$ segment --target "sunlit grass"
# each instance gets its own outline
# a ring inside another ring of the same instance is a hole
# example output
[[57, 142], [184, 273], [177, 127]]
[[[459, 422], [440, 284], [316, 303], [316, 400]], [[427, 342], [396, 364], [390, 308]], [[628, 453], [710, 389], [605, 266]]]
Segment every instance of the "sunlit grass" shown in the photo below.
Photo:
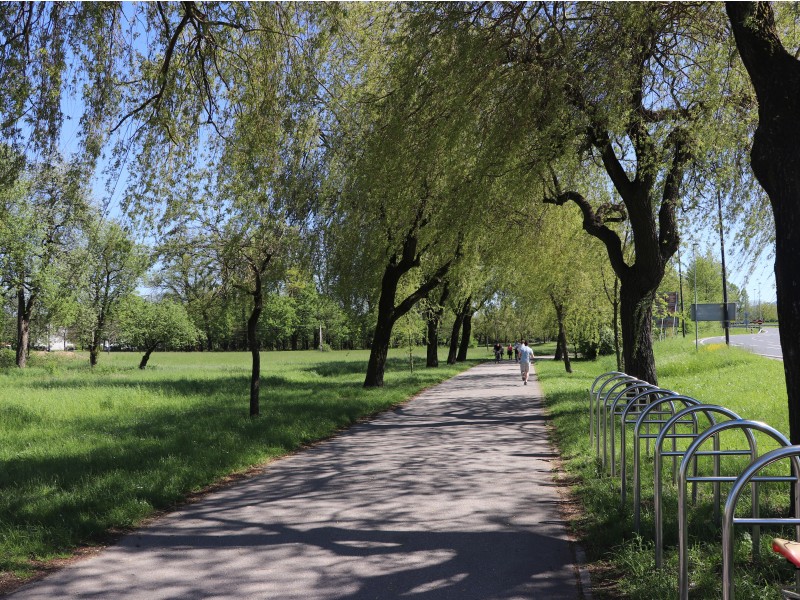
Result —
[[89, 370], [87, 356], [57, 353], [32, 356], [29, 369], [0, 369], [0, 571], [24, 576], [31, 573], [32, 563], [68, 553], [78, 545], [102, 542], [110, 532], [131, 528], [155, 511], [180, 503], [189, 493], [332, 434], [363, 417], [388, 408], [475, 363], [425, 369], [424, 349], [417, 349], [412, 373], [406, 350], [391, 351], [383, 389], [365, 390], [362, 385], [369, 352], [278, 352], [262, 354], [261, 417], [248, 418], [250, 356], [246, 353], [154, 353], [147, 370], [138, 370], [139, 353], [104, 353], [97, 368]]
[[[642, 473], [643, 506], [641, 537], [633, 534], [631, 495], [630, 487], [627, 506], [620, 506], [620, 478], [604, 476], [597, 456], [588, 439], [589, 428], [587, 391], [596, 375], [617, 369], [613, 357], [604, 357], [595, 362], [573, 361], [573, 375], [566, 375], [562, 364], [540, 360], [537, 367], [555, 424], [555, 437], [565, 459], [565, 467], [575, 480], [575, 496], [583, 507], [584, 515], [573, 524], [596, 567], [596, 597], [621, 597], [647, 599], [672, 599], [677, 597], [677, 495], [668, 475], [664, 487], [665, 568], [659, 571], [654, 565], [652, 481], [652, 457], [645, 458]], [[720, 404], [738, 413], [742, 418], [765, 422], [788, 436], [788, 410], [782, 363], [719, 345], [703, 347], [696, 353], [693, 337], [672, 339], [655, 344], [659, 385], [710, 404]], [[711, 514], [710, 486], [701, 486], [699, 505], [690, 511], [690, 576], [692, 599], [721, 598], [721, 533]], [[792, 580], [792, 571], [768, 549], [770, 534], [763, 535], [761, 559], [753, 563], [750, 558], [751, 542], [746, 530], [738, 528], [736, 580], [737, 598], [778, 598], [775, 583]], [[789, 499], [785, 483], [779, 488], [766, 490], [762, 513], [787, 514]], [[723, 471], [738, 474], [747, 459], [737, 458], [723, 463]], [[722, 438], [723, 446], [743, 447], [742, 434], [730, 434]], [[771, 448], [776, 444], [759, 434], [759, 453]], [[784, 531], [782, 537], [791, 537], [791, 532]]]

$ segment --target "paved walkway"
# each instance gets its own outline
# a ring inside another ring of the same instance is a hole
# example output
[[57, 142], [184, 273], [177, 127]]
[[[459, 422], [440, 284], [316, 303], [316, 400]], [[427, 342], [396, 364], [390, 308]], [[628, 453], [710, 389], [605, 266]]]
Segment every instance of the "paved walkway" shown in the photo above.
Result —
[[538, 381], [522, 386], [516, 363], [482, 364], [424, 393], [406, 405], [309, 449], [271, 464], [260, 474], [191, 504], [126, 537], [116, 545], [9, 595], [15, 600], [67, 598], [184, 599], [354, 600], [408, 598], [419, 600], [570, 599], [591, 597], [582, 590], [572, 548], [559, 512], [560, 497], [552, 476], [555, 455], [548, 443]]

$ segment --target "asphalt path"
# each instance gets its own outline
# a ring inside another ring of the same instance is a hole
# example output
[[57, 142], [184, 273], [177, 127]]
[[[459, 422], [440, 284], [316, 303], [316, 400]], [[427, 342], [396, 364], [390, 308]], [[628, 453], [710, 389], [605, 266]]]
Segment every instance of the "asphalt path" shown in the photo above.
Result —
[[[779, 336], [779, 330], [776, 328], [763, 328], [756, 334], [739, 334], [730, 336], [730, 345], [733, 347], [738, 347], [769, 358], [783, 360], [782, 351]], [[726, 342], [724, 336], [720, 337], [708, 338], [701, 340], [701, 344], [722, 343]]]
[[186, 506], [123, 538], [119, 543], [10, 594], [14, 600], [73, 599], [185, 599], [354, 600], [408, 598], [419, 600], [499, 600], [591, 598], [587, 576], [579, 567], [583, 552], [570, 540], [561, 514], [563, 490], [554, 478], [558, 457], [549, 441], [540, 387], [535, 379], [523, 386], [515, 362], [479, 365], [423, 393], [400, 408], [360, 424], [323, 443], [265, 466], [262, 472]]

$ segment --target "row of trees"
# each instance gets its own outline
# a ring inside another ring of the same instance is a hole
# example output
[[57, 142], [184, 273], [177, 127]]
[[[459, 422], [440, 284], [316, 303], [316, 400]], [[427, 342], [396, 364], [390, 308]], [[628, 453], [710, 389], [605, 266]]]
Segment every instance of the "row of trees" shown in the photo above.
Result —
[[[397, 327], [411, 330], [414, 313], [425, 320], [428, 339], [438, 339], [445, 306], [454, 314], [448, 361], [457, 359], [476, 312], [488, 320], [502, 297], [535, 324], [537, 315], [552, 314], [563, 347], [571, 329], [588, 338], [617, 320], [625, 370], [655, 384], [657, 376], [652, 348], [652, 310], [690, 217], [699, 226], [717, 220], [716, 202], [724, 200], [729, 222], [738, 217], [749, 244], [764, 244], [776, 231], [778, 295], [791, 407], [800, 407], [800, 380], [789, 375], [800, 345], [795, 329], [791, 232], [792, 163], [794, 115], [778, 82], [794, 78], [797, 62], [779, 40], [792, 44], [795, 16], [790, 8], [740, 2], [727, 7], [705, 3], [597, 3], [309, 4], [185, 2], [140, 4], [6, 3], [0, 10], [0, 73], [5, 195], [35, 200], [24, 188], [63, 146], [63, 123], [72, 116], [79, 148], [57, 178], [50, 167], [41, 172], [49, 208], [60, 191], [81, 187], [98, 168], [105, 170], [111, 191], [124, 181], [123, 208], [135, 230], [153, 240], [156, 287], [182, 303], [211, 346], [221, 333], [219, 305], [243, 307], [247, 346], [252, 355], [250, 413], [258, 414], [260, 347], [265, 316], [278, 337], [292, 340], [290, 310], [281, 311], [277, 298], [292, 298], [292, 272], [312, 273], [308, 286], [328, 302], [306, 323], [323, 320], [322, 312], [340, 315], [353, 336], [368, 335], [371, 352], [364, 385], [382, 386], [387, 350]], [[745, 160], [753, 130], [756, 173], [780, 219], [776, 230]], [[30, 294], [10, 277], [6, 285], [23, 317]], [[26, 243], [15, 226], [2, 256], [9, 257]], [[800, 412], [792, 416], [792, 440], [800, 442]], [[31, 243], [45, 265], [50, 243]], [[65, 97], [76, 98], [77, 114], [65, 114]]]

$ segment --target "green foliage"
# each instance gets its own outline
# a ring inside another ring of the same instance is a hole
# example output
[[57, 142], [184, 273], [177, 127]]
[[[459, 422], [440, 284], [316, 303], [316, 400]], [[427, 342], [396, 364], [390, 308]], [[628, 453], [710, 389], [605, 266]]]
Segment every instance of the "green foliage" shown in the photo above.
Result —
[[198, 331], [188, 317], [184, 306], [168, 299], [156, 301], [147, 300], [135, 295], [124, 298], [118, 311], [116, 321], [118, 342], [147, 351], [155, 350], [158, 346], [178, 350], [193, 346], [198, 338]]
[[367, 391], [361, 387], [367, 352], [310, 352], [269, 353], [262, 363], [265, 401], [262, 418], [250, 419], [241, 413], [241, 396], [247, 393], [249, 374], [249, 353], [163, 353], [157, 369], [137, 370], [138, 355], [112, 352], [91, 372], [83, 357], [71, 360], [66, 354], [54, 358], [60, 365], [54, 373], [33, 363], [28, 371], [16, 369], [0, 375], [0, 394], [5, 398], [0, 408], [0, 462], [0, 573], [31, 574], [36, 562], [60, 556], [79, 545], [103, 543], [109, 532], [133, 527], [157, 511], [173, 507], [192, 492], [328, 436], [370, 414], [401, 403], [419, 391], [462, 370], [471, 364], [407, 372], [405, 352], [392, 350], [386, 375], [388, 388]]
[[16, 366], [16, 355], [15, 351], [9, 348], [2, 348], [0, 351], [0, 369], [7, 369]]
[[576, 346], [578, 352], [585, 358], [589, 360], [595, 360], [598, 356], [608, 356], [614, 354], [614, 337], [612, 329], [608, 325], [600, 328], [597, 338], [593, 339], [584, 335], [579, 335]]

